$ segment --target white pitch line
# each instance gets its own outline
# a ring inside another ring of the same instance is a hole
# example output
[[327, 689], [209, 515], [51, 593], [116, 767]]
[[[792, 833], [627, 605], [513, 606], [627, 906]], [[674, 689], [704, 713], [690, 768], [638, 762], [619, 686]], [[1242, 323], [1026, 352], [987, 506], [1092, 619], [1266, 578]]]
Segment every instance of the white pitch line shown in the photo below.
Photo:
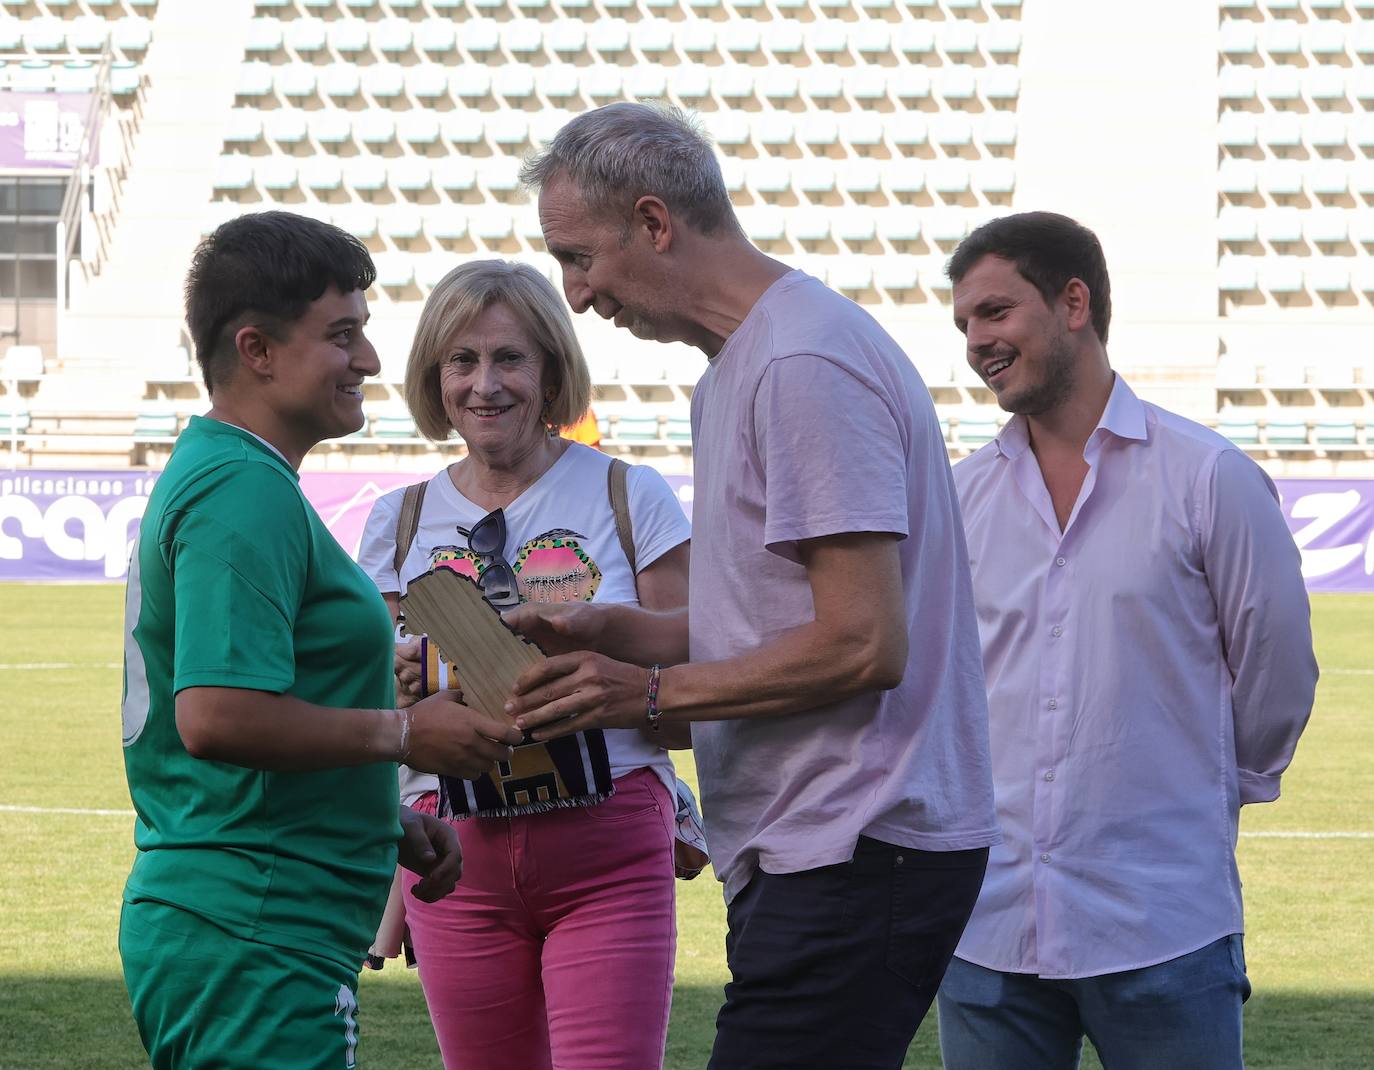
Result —
[[[1239, 836], [1248, 839], [1346, 840], [1359, 840], [1374, 839], [1374, 832], [1360, 831], [1255, 831], [1243, 832]], [[102, 816], [134, 817], [134, 810], [70, 808], [66, 807], [44, 807], [0, 804], [0, 812], [46, 815]]]
[[111, 669], [122, 668], [122, 662], [93, 662], [71, 663], [39, 662], [37, 663], [0, 663], [0, 670], [30, 670], [57, 671], [87, 668]]
[[46, 815], [104, 816], [135, 817], [134, 810], [53, 807], [44, 807], [0, 804], [0, 812]]

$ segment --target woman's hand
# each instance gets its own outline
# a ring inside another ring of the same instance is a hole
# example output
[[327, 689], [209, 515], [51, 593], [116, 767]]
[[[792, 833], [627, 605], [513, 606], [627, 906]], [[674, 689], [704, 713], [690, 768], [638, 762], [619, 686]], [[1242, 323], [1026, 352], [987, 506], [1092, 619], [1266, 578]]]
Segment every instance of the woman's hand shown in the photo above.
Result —
[[554, 655], [580, 651], [596, 650], [604, 635], [609, 607], [585, 602], [555, 604], [527, 603], [507, 611], [501, 615], [506, 624], [537, 645], [545, 654]]
[[542, 742], [591, 728], [639, 728], [646, 722], [648, 670], [613, 660], [597, 653], [582, 651], [550, 657], [526, 670], [516, 682], [512, 698], [506, 705], [506, 712], [514, 717], [517, 729], [532, 732], [534, 741]]
[[396, 645], [394, 658], [394, 670], [397, 682], [397, 707], [403, 709], [413, 704], [419, 699], [424, 697], [421, 691], [421, 663], [420, 658], [421, 640], [417, 636], [404, 643]]
[[417, 812], [406, 806], [399, 808], [402, 833], [398, 846], [398, 861], [402, 867], [423, 877], [412, 889], [412, 895], [424, 902], [433, 902], [450, 894], [461, 876], [462, 856], [458, 837], [452, 826], [430, 815]]
[[521, 742], [522, 734], [508, 718], [490, 714], [461, 704], [457, 691], [442, 691], [416, 702], [411, 713], [411, 725], [404, 764], [418, 771], [472, 779], [487, 773], [498, 761], [510, 760], [513, 746]]

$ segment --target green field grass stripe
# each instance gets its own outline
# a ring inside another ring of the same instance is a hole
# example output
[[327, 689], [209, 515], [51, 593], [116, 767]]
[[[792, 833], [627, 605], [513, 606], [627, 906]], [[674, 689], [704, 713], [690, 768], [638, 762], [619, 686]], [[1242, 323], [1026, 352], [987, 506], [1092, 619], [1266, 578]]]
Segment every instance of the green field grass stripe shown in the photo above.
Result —
[[73, 663], [39, 662], [30, 663], [0, 663], [0, 670], [38, 670], [51, 671], [85, 669], [113, 669], [122, 667], [122, 662], [95, 662]]

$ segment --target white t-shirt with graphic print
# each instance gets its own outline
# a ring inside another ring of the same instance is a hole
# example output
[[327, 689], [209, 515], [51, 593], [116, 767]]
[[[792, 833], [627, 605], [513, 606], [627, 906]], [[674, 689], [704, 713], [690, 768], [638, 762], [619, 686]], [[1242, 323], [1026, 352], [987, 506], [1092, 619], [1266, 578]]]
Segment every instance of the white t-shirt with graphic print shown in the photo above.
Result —
[[[609, 457], [580, 443], [569, 443], [563, 455], [532, 485], [503, 510], [507, 529], [506, 558], [516, 569], [523, 598], [533, 601], [587, 600], [605, 603], [638, 604], [635, 580], [619, 540], [608, 492]], [[383, 593], [404, 593], [407, 581], [428, 571], [437, 558], [471, 575], [466, 537], [458, 533], [457, 525], [470, 530], [489, 512], [457, 492], [445, 468], [429, 480], [414, 541], [398, 575], [394, 567], [396, 528], [405, 488], [393, 490], [376, 501], [363, 531], [358, 562]], [[690, 538], [690, 524], [670, 487], [656, 469], [634, 464], [627, 473], [627, 497], [633, 529], [637, 569], [642, 570]], [[637, 730], [617, 729], [605, 733], [613, 779], [651, 766], [672, 793], [676, 783], [669, 754]], [[409, 804], [426, 792], [437, 790], [437, 778], [401, 767], [401, 802]]]

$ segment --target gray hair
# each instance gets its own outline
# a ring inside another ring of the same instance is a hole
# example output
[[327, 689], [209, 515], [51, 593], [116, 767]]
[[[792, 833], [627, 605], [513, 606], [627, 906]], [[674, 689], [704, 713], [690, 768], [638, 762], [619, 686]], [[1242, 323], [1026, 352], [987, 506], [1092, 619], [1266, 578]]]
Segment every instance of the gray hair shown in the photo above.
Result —
[[670, 210], [705, 235], [720, 229], [738, 231], [738, 224], [711, 142], [687, 113], [671, 105], [619, 102], [580, 114], [564, 125], [544, 150], [526, 159], [519, 176], [525, 185], [536, 190], [566, 173], [594, 213], [618, 217], [627, 224], [635, 201], [648, 194], [661, 198]]

